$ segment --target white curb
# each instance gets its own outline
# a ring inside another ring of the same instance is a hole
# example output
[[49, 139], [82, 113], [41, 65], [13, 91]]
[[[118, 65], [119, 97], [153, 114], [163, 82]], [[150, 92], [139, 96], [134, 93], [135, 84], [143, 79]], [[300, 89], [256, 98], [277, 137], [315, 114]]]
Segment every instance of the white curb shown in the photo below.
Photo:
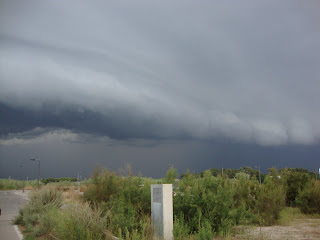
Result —
[[19, 229], [17, 225], [13, 225], [14, 228], [20, 240], [23, 240], [23, 236]]

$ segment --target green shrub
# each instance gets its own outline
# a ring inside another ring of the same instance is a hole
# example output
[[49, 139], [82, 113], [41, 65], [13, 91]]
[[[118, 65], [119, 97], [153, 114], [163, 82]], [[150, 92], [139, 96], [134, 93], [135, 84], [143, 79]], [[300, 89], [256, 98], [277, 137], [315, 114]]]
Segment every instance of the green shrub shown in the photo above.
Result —
[[289, 206], [295, 206], [296, 204], [295, 200], [299, 193], [299, 192], [303, 191], [311, 186], [311, 176], [309, 173], [296, 171], [293, 169], [282, 169], [281, 173], [281, 177], [284, 179], [286, 186], [286, 205]]
[[66, 177], [64, 178], [51, 178], [41, 179], [41, 182], [44, 184], [52, 183], [61, 182], [76, 182], [77, 180], [77, 178], [70, 178]]
[[296, 199], [297, 206], [301, 209], [302, 212], [308, 214], [312, 214], [316, 213], [320, 214], [320, 181], [313, 181], [310, 187], [305, 189], [299, 193], [298, 197]]
[[182, 240], [188, 237], [190, 233], [188, 224], [185, 223], [184, 218], [182, 212], [179, 217], [177, 216], [175, 216], [174, 220], [173, 231], [174, 239], [178, 240]]
[[[39, 220], [45, 212], [46, 215], [51, 209], [59, 208], [62, 203], [62, 193], [52, 188], [47, 187], [31, 193], [29, 202], [19, 211], [19, 215], [15, 218], [14, 223], [26, 226], [28, 229], [32, 229], [35, 224], [39, 223]], [[39, 231], [41, 230], [36, 230]]]
[[285, 207], [285, 202], [286, 196], [285, 187], [281, 181], [281, 179], [277, 177], [277, 174], [272, 176], [267, 176], [264, 182], [257, 190], [257, 198], [255, 207], [255, 211], [259, 216], [258, 220], [260, 225], [271, 225], [275, 223], [277, 219], [279, 219], [280, 215], [280, 211]]
[[286, 207], [280, 212], [280, 216], [277, 222], [280, 225], [288, 225], [293, 221], [298, 218], [302, 218], [306, 216], [305, 215], [304, 216], [299, 208], [290, 207]]
[[176, 178], [177, 178], [178, 174], [177, 175], [177, 170], [171, 166], [169, 170], [167, 171], [164, 181], [165, 183], [169, 183], [173, 184], [174, 183]]
[[119, 236], [119, 228], [123, 237], [128, 237], [127, 234], [132, 235], [141, 234], [142, 230], [140, 223], [141, 221], [145, 222], [146, 216], [149, 218], [151, 213], [151, 208], [150, 204], [151, 200], [151, 194], [150, 187], [151, 181], [137, 177], [132, 176], [126, 177], [120, 176], [113, 172], [98, 169], [94, 174], [92, 180], [92, 186], [85, 192], [84, 197], [87, 201], [99, 204], [105, 213], [109, 213], [113, 216], [108, 220], [109, 228], [114, 234]]
[[78, 240], [82, 239], [89, 240], [96, 240], [105, 239], [104, 233], [108, 227], [107, 222], [107, 216], [103, 214], [102, 210], [98, 207], [91, 208], [91, 206], [87, 203], [82, 204], [80, 203], [76, 203], [68, 206], [63, 210], [53, 212], [51, 217], [52, 221], [52, 235], [56, 238], [63, 240]]
[[[237, 181], [233, 181], [236, 189], [234, 196], [235, 205], [237, 208], [239, 207], [243, 208], [244, 206], [246, 210], [253, 210], [255, 206], [257, 197], [257, 190], [259, 187], [259, 182], [256, 180], [249, 180], [248, 175], [244, 173], [237, 173]], [[243, 209], [240, 210], [243, 211]]]
[[[187, 224], [189, 233], [200, 233], [204, 226], [207, 232], [210, 228], [212, 231], [228, 233], [235, 222], [234, 217], [236, 213], [234, 206], [233, 195], [234, 197], [235, 189], [231, 180], [212, 176], [210, 171], [205, 171], [202, 178], [195, 178], [190, 173], [185, 175], [183, 179], [179, 183], [179, 191], [180, 191], [174, 199], [174, 215], [178, 217], [180, 225], [182, 222], [182, 215], [184, 222]], [[210, 227], [209, 229], [206, 223], [210, 223]], [[184, 226], [182, 231], [186, 231], [186, 227]]]
[[214, 236], [213, 230], [210, 223], [208, 221], [204, 221], [199, 230], [198, 237], [199, 240], [212, 240]]
[[28, 240], [35, 240], [35, 236], [31, 235], [28, 235], [23, 239]]

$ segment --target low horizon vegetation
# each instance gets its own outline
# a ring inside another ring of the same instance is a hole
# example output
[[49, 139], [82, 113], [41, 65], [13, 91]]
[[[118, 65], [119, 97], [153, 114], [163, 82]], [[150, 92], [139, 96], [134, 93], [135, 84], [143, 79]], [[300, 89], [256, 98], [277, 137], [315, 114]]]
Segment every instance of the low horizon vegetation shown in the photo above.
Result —
[[[10, 178], [6, 179], [0, 179], [0, 190], [22, 190], [24, 186], [25, 191], [26, 190], [30, 190], [37, 189], [37, 179], [29, 180], [18, 180]], [[69, 178], [65, 177], [63, 178], [45, 178], [40, 180], [39, 185], [40, 188], [46, 186], [55, 186], [59, 188], [60, 186], [61, 190], [76, 189], [78, 185], [76, 181], [76, 178]], [[91, 179], [85, 179], [81, 181], [81, 189], [84, 190], [88, 184], [90, 184]]]
[[[0, 190], [19, 190], [23, 189], [23, 184], [25, 189], [33, 189], [37, 188], [37, 180], [30, 180], [26, 181], [20, 180], [10, 179], [11, 178], [7, 179], [0, 179]], [[40, 184], [41, 186], [41, 183]]]
[[[151, 206], [150, 185], [157, 183], [174, 183], [174, 227], [173, 231], [175, 239], [211, 239], [215, 236], [230, 236], [234, 226], [243, 225], [269, 226], [274, 224], [285, 225], [289, 224], [293, 219], [302, 217], [308, 214], [319, 217], [320, 211], [320, 181], [316, 181], [315, 176], [305, 169], [280, 169], [270, 168], [268, 174], [260, 175], [261, 181], [255, 171], [247, 167], [234, 171], [224, 169], [223, 173], [212, 169], [196, 174], [189, 171], [181, 175], [181, 180], [177, 179], [177, 170], [172, 167], [167, 171], [165, 178], [161, 179], [144, 178], [135, 176], [129, 171], [126, 176], [105, 169], [97, 168], [90, 179], [86, 183], [86, 190], [83, 196], [78, 196], [72, 201], [64, 201], [62, 209], [56, 202], [52, 203], [46, 200], [40, 205], [37, 197], [31, 197], [27, 205], [21, 211], [15, 222], [24, 225], [29, 239], [89, 239], [112, 239], [113, 235], [121, 239], [152, 239], [153, 232], [150, 220]], [[39, 191], [34, 191], [35, 195], [42, 195], [41, 199], [51, 199], [50, 195], [60, 199], [58, 185], [54, 183], [49, 183]]]

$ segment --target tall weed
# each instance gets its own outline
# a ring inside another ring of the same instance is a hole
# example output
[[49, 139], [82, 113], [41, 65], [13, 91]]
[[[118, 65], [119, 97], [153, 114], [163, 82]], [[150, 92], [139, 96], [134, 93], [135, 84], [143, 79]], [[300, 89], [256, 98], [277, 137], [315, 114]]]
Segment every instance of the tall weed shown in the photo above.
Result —
[[100, 240], [105, 239], [105, 233], [108, 227], [107, 222], [107, 216], [103, 214], [102, 210], [98, 207], [91, 208], [91, 206], [87, 203], [76, 203], [67, 206], [63, 211], [58, 211], [53, 214], [52, 219], [54, 226], [52, 230], [52, 235], [56, 238], [63, 240]]
[[99, 204], [101, 208], [104, 212], [109, 212], [112, 216], [109, 220], [109, 229], [114, 233], [120, 237], [119, 233], [119, 229], [121, 230], [121, 234], [125, 237], [129, 237], [128, 233], [131, 237], [132, 234], [136, 235], [141, 233], [143, 229], [141, 227], [140, 222], [145, 221], [146, 217], [149, 217], [151, 213], [151, 208], [150, 204], [151, 200], [150, 191], [150, 187], [151, 181], [137, 177], [132, 176], [126, 177], [120, 176], [113, 172], [98, 169], [94, 174], [92, 180], [92, 186], [88, 188], [84, 196], [87, 201]]
[[20, 209], [19, 214], [14, 220], [14, 223], [17, 224], [22, 225], [26, 227], [26, 232], [31, 232], [31, 236], [40, 236], [50, 231], [52, 227], [51, 214], [53, 212], [57, 209], [61, 207], [62, 203], [62, 196], [61, 192], [49, 187], [44, 188], [39, 190], [31, 193], [29, 202], [25, 206], [24, 208]]

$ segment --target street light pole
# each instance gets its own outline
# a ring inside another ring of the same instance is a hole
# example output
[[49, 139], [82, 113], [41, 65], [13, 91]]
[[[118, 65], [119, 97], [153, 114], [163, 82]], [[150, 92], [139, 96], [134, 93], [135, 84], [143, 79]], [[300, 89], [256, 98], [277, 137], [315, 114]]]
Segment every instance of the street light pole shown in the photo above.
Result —
[[259, 172], [259, 185], [261, 185], [261, 177], [260, 164], [259, 166], [255, 166], [254, 168], [258, 168]]
[[[22, 186], [22, 192], [24, 193], [25, 180], [25, 176], [23, 179]], [[24, 165], [20, 165], [18, 166], [22, 168], [23, 166]]]
[[259, 182], [261, 186], [261, 178], [260, 165], [259, 166]]
[[40, 175], [40, 159], [32, 158], [29, 159], [32, 161], [38, 161], [38, 176], [37, 187], [39, 191], [39, 187]]

